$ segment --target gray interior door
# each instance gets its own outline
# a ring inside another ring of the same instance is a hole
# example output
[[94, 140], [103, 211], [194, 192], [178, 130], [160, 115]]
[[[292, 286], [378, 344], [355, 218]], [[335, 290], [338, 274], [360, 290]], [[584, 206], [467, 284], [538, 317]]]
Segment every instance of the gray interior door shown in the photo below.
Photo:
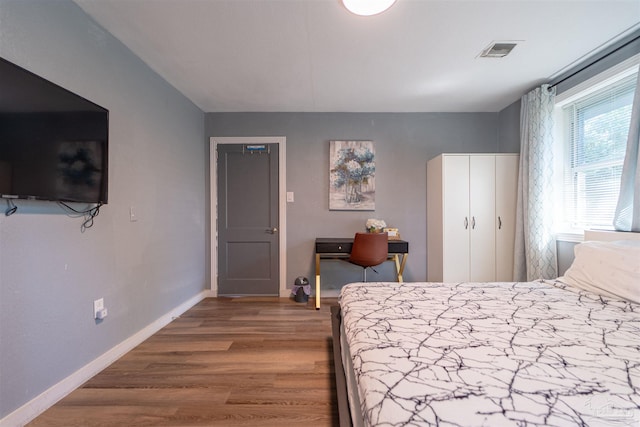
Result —
[[218, 295], [279, 295], [279, 232], [277, 228], [279, 223], [278, 198], [278, 144], [221, 144], [217, 146], [218, 250]]

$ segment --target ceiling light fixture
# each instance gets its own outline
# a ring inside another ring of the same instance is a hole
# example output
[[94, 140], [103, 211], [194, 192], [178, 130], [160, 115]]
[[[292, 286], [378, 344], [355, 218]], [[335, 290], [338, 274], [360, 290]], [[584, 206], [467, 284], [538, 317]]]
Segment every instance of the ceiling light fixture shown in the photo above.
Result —
[[353, 13], [357, 15], [364, 16], [370, 16], [378, 14], [383, 12], [390, 8], [394, 4], [396, 0], [341, 0], [346, 9]]

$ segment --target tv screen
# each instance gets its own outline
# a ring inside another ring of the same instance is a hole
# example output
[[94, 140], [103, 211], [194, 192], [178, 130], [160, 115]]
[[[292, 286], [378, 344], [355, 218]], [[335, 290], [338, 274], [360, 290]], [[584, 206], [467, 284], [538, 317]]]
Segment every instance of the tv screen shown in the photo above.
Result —
[[0, 57], [0, 197], [7, 199], [28, 199], [105, 204], [108, 198], [108, 110], [101, 107]]

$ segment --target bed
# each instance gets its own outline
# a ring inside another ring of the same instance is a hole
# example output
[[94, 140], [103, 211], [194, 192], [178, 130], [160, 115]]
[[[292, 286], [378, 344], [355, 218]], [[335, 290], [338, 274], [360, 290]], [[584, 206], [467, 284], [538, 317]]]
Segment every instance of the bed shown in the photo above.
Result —
[[516, 283], [352, 283], [342, 288], [338, 306], [332, 312], [337, 385], [341, 426], [597, 426], [640, 425], [640, 242], [585, 242], [576, 246], [576, 259], [564, 276], [556, 280]]

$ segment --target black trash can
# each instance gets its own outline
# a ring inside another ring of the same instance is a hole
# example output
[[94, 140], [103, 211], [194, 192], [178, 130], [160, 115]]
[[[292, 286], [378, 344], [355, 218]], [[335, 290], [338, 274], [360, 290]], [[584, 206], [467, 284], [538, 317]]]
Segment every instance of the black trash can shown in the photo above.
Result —
[[310, 287], [309, 282], [307, 278], [302, 276], [296, 278], [292, 292], [294, 296], [294, 300], [299, 303], [308, 302], [310, 291]]

